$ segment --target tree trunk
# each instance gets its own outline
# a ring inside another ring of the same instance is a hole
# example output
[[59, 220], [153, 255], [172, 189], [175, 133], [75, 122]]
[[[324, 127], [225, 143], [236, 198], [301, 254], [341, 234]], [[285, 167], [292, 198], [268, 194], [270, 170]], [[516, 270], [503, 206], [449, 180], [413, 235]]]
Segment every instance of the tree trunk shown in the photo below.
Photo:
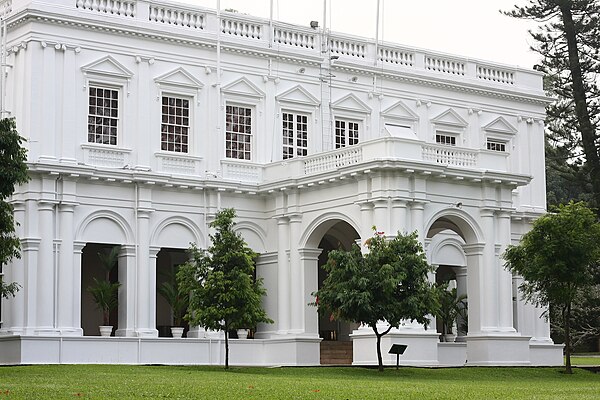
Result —
[[376, 335], [377, 339], [377, 348], [378, 366], [378, 370], [379, 372], [383, 372], [384, 371], [383, 362], [382, 364], [381, 344], [381, 336], [383, 335], [378, 334], [377, 330], [375, 330]]
[[226, 324], [225, 331], [225, 369], [229, 369], [229, 352], [228, 333], [228, 328]]
[[596, 146], [596, 136], [595, 131], [590, 119], [586, 94], [583, 79], [577, 44], [576, 28], [574, 23], [571, 9], [572, 5], [572, 0], [561, 0], [557, 2], [561, 12], [565, 36], [567, 43], [568, 51], [569, 69], [571, 73], [573, 88], [573, 98], [575, 105], [575, 111], [582, 139], [582, 144], [590, 174], [596, 207], [600, 206], [600, 160]]
[[565, 374], [572, 374], [571, 361], [571, 346], [570, 327], [571, 307], [571, 303], [569, 303], [566, 308], [563, 319], [564, 319], [565, 329], [565, 349], [566, 363]]
[[383, 373], [384, 369], [384, 368], [382, 360], [381, 345], [381, 338], [385, 335], [390, 331], [392, 327], [388, 327], [386, 331], [380, 334], [377, 329], [376, 326], [376, 322], [375, 325], [371, 326], [373, 331], [376, 335], [377, 341], [377, 347], [378, 367], [378, 371]]

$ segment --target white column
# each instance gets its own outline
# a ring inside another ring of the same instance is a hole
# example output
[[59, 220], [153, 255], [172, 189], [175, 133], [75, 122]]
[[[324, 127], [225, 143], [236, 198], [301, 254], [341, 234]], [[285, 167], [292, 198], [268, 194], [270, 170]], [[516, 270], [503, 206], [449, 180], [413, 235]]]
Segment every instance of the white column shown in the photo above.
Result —
[[316, 298], [311, 294], [318, 290], [318, 259], [323, 249], [304, 248], [298, 250], [300, 255], [301, 267], [304, 272], [304, 279], [303, 308], [302, 312], [304, 316], [304, 332], [306, 336], [319, 337], [319, 328], [317, 307], [312, 306], [308, 306], [308, 304], [314, 302]]
[[481, 265], [481, 283], [482, 295], [480, 299], [482, 307], [482, 331], [496, 332], [499, 325], [498, 297], [497, 266], [497, 262], [495, 254], [494, 215], [493, 211], [489, 209], [483, 209], [480, 214], [481, 227], [483, 231], [485, 243], [483, 251], [483, 265]]
[[48, 201], [38, 201], [38, 229], [41, 239], [39, 250], [39, 258], [36, 266], [37, 274], [37, 298], [36, 333], [43, 334], [47, 334], [56, 333], [54, 316], [55, 308], [55, 276], [54, 253], [54, 202]]
[[[25, 254], [20, 258], [14, 258], [8, 266], [4, 266], [3, 270], [5, 274], [6, 282], [15, 282], [21, 286], [20, 290], [16, 294], [13, 298], [5, 301], [6, 306], [4, 310], [6, 314], [3, 314], [4, 324], [2, 331], [14, 334], [23, 334], [25, 323], [26, 296], [25, 293], [26, 288], [25, 275]], [[19, 238], [23, 238], [24, 234], [23, 226], [25, 222], [25, 204], [22, 202], [14, 202], [13, 204], [15, 227], [15, 235]], [[26, 244], [22, 241], [21, 246], [22, 253], [25, 253]]]
[[[42, 116], [43, 133], [38, 136], [40, 147], [40, 161], [52, 161], [56, 159], [55, 148], [57, 142], [56, 137], [56, 88], [56, 51], [54, 46], [43, 46], [42, 51], [42, 61], [41, 72], [43, 77], [41, 88], [41, 101], [43, 105], [38, 112]], [[47, 324], [47, 321], [42, 322]]]
[[278, 264], [277, 273], [277, 280], [278, 284], [277, 293], [278, 302], [277, 311], [277, 330], [278, 334], [287, 334], [290, 328], [290, 273], [288, 259], [289, 235], [288, 217], [280, 217], [277, 219], [278, 229], [278, 253], [277, 260]]
[[77, 330], [79, 335], [83, 335], [83, 330], [81, 327], [81, 314], [82, 316], [81, 305], [82, 279], [82, 251], [86, 244], [87, 243], [78, 241], [73, 243], [73, 251], [72, 255], [73, 261], [73, 272], [72, 305], [71, 304], [73, 319], [73, 325]]
[[390, 225], [390, 235], [395, 235], [399, 232], [407, 232], [410, 230], [407, 224], [407, 202], [404, 200], [398, 200], [396, 199], [392, 201], [392, 205]]
[[386, 235], [394, 235], [395, 232], [389, 232], [389, 222], [388, 203], [388, 199], [378, 199], [373, 202], [373, 216], [374, 224], [378, 232], [385, 232]]
[[80, 293], [73, 290], [75, 284], [74, 261], [74, 246], [73, 248], [74, 224], [73, 222], [75, 205], [70, 203], [62, 203], [59, 208], [59, 233], [61, 242], [60, 246], [59, 261], [57, 268], [58, 272], [57, 297], [58, 297], [57, 312], [57, 322], [59, 331], [64, 335], [78, 335], [80, 326], [75, 325], [75, 318], [72, 305], [76, 296], [80, 296]]
[[150, 290], [149, 297], [149, 319], [148, 324], [149, 328], [153, 331], [151, 336], [158, 337], [158, 331], [156, 328], [156, 289], [157, 285], [156, 280], [156, 268], [157, 258], [158, 252], [162, 249], [159, 247], [151, 246], [149, 249], [149, 281], [148, 285]]
[[135, 328], [137, 336], [146, 337], [146, 336], [157, 337], [158, 333], [155, 326], [149, 325], [155, 314], [155, 287], [150, 286], [151, 281], [156, 281], [156, 257], [153, 258], [154, 264], [150, 266], [150, 254], [149, 239], [150, 235], [149, 228], [150, 211], [146, 210], [138, 210], [138, 216], [137, 220], [138, 226], [138, 232], [137, 239], [138, 247], [136, 261], [137, 279], [136, 294], [135, 298], [136, 320]]
[[[467, 295], [467, 303], [469, 299], [467, 287], [467, 267], [460, 267], [456, 269], [456, 273], [455, 271], [457, 290], [457, 296]], [[457, 337], [456, 341], [464, 341], [464, 339], [458, 339], [465, 336], [466, 332], [462, 331], [460, 328], [462, 321], [463, 323], [462, 319], [459, 315], [458, 322]]]
[[372, 236], [374, 232], [372, 231], [373, 221], [372, 212], [373, 208], [373, 204], [370, 202], [362, 202], [360, 204], [361, 225], [359, 235], [360, 233], [361, 249], [365, 250], [364, 244], [366, 240]]
[[422, 243], [424, 242], [424, 238], [426, 234], [423, 230], [424, 230], [424, 203], [420, 202], [411, 202], [411, 223], [412, 227], [411, 231], [417, 231], [418, 235], [418, 240]]
[[136, 273], [135, 264], [136, 262], [135, 245], [122, 245], [118, 258], [118, 278], [120, 285], [118, 295], [118, 328], [115, 333], [116, 336], [135, 336], [135, 307]]
[[500, 246], [499, 250], [499, 254], [496, 254], [496, 260], [498, 296], [499, 330], [503, 332], [515, 333], [516, 331], [513, 326], [512, 280], [512, 276], [510, 272], [504, 268], [502, 255], [510, 243], [511, 238], [510, 217], [510, 213], [506, 212], [500, 212], [497, 214], [498, 224], [498, 237], [497, 242]]
[[532, 340], [536, 342], [553, 343], [553, 341], [550, 336], [550, 321], [545, 319], [544, 314], [548, 309], [545, 307], [538, 307], [532, 306], [534, 309], [534, 332]]
[[291, 274], [290, 287], [291, 309], [291, 320], [290, 333], [303, 333], [305, 329], [304, 316], [304, 309], [307, 305], [304, 294], [305, 290], [304, 273], [304, 269], [302, 268], [300, 256], [298, 248], [301, 234], [302, 214], [294, 214], [289, 216], [290, 236], [290, 266]]
[[467, 261], [467, 291], [469, 298], [468, 323], [468, 335], [478, 334], [482, 332], [484, 305], [487, 295], [484, 290], [484, 281], [483, 264], [484, 244], [473, 244], [463, 245]]

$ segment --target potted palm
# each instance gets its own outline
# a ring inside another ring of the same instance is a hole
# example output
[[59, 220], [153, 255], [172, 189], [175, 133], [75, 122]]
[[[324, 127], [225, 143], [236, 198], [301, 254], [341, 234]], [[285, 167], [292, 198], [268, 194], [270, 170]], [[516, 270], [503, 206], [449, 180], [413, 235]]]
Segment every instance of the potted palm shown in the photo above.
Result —
[[171, 328], [171, 333], [173, 338], [181, 338], [183, 333], [184, 327], [183, 318], [186, 314], [189, 302], [189, 295], [185, 293], [180, 293], [176, 277], [176, 269], [166, 273], [161, 274], [166, 278], [157, 288], [158, 293], [162, 296], [169, 305], [172, 311], [173, 326]]
[[117, 308], [118, 304], [118, 290], [120, 286], [120, 282], [110, 282], [110, 271], [117, 265], [120, 246], [114, 246], [109, 253], [103, 252], [98, 252], [98, 257], [101, 265], [105, 273], [105, 279], [101, 279], [93, 278], [94, 284], [88, 287], [87, 291], [92, 295], [93, 299], [97, 306], [102, 312], [103, 324], [99, 328], [101, 336], [110, 336], [114, 327], [109, 322], [111, 311]]
[[448, 282], [446, 282], [441, 284], [437, 285], [439, 302], [439, 307], [436, 313], [436, 318], [438, 318], [441, 324], [442, 331], [441, 336], [442, 341], [449, 342], [453, 342], [455, 337], [453, 330], [453, 326], [459, 316], [464, 314], [467, 306], [466, 300], [468, 296], [464, 295], [457, 296], [457, 288], [448, 289]]

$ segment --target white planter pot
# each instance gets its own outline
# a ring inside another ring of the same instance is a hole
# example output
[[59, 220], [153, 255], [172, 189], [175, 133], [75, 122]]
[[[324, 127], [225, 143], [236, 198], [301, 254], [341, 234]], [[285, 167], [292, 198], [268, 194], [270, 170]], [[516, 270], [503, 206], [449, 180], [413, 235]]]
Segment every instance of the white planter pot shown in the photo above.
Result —
[[113, 329], [113, 326], [99, 326], [100, 335], [104, 337], [110, 337]]
[[248, 329], [238, 329], [237, 332], [238, 339], [247, 339], [249, 331]]
[[183, 333], [184, 329], [183, 327], [171, 327], [171, 331], [173, 339], [174, 338], [181, 338]]

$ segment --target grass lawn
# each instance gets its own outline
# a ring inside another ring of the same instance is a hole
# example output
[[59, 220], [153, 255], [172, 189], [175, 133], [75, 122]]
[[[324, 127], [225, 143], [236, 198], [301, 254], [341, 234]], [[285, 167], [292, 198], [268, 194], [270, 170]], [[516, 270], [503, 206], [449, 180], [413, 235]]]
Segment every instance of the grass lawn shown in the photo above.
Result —
[[563, 375], [558, 368], [452, 368], [438, 369], [402, 368], [397, 371], [391, 368], [380, 374], [374, 369], [351, 368], [233, 368], [229, 372], [217, 367], [128, 366], [83, 365], [0, 367], [0, 399], [224, 399], [461, 399], [598, 399], [600, 395], [600, 375], [576, 368], [574, 375]]
[[576, 356], [572, 356], [571, 359], [571, 364], [575, 366], [600, 366], [600, 357], [594, 357]]

